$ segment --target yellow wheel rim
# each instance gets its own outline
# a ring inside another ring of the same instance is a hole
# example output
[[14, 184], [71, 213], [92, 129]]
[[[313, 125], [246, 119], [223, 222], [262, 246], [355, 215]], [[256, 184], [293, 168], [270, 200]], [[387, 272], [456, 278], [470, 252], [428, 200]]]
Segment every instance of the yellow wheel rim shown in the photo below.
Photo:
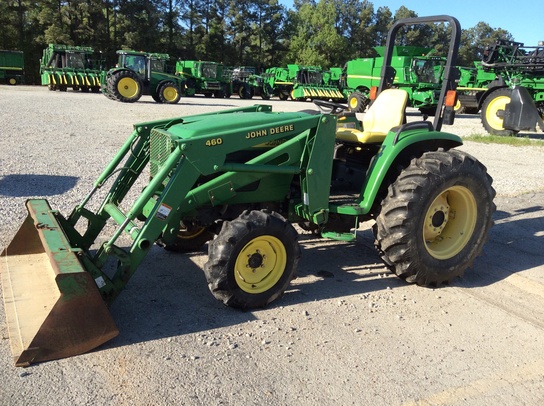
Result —
[[355, 97], [351, 97], [349, 101], [349, 105], [351, 109], [356, 109], [358, 105], [358, 99]]
[[184, 240], [191, 240], [197, 237], [206, 231], [206, 227], [198, 227], [194, 229], [182, 229], [178, 230], [177, 237]]
[[163, 96], [166, 101], [171, 102], [175, 100], [178, 96], [178, 92], [176, 88], [172, 86], [167, 86], [163, 91]]
[[497, 112], [500, 110], [505, 110], [506, 104], [510, 103], [511, 100], [509, 96], [499, 96], [490, 101], [485, 112], [485, 116], [488, 123], [493, 129], [498, 130], [504, 130], [503, 121], [503, 117], [498, 117]]
[[129, 77], [124, 77], [119, 80], [118, 85], [118, 89], [119, 93], [122, 97], [129, 98], [133, 98], [137, 96], [139, 90], [139, 86], [137, 82], [133, 79]]
[[454, 107], [454, 111], [458, 112], [461, 109], [462, 105], [460, 101], [461, 100], [457, 100], [455, 105]]
[[436, 197], [427, 211], [423, 227], [423, 235], [425, 247], [430, 255], [435, 258], [441, 260], [445, 260], [451, 258], [459, 253], [467, 244], [473, 234], [475, 228], [477, 215], [477, 204], [471, 191], [465, 187], [461, 186], [454, 186], [445, 190]]
[[15, 85], [17, 83], [16, 79], [12, 78], [9, 79], [9, 84], [11, 85]]
[[234, 274], [237, 285], [244, 291], [248, 293], [256, 294], [264, 292], [270, 289], [279, 281], [285, 270], [287, 262], [287, 253], [285, 248], [281, 241], [277, 238], [269, 235], [264, 235], [251, 240], [240, 252], [235, 263]]

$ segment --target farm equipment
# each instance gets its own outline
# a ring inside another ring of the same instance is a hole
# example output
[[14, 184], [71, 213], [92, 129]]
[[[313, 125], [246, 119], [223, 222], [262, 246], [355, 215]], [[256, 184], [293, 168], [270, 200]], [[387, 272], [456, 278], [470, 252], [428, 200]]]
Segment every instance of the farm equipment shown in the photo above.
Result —
[[477, 114], [480, 108], [479, 101], [487, 91], [490, 84], [496, 81], [496, 76], [493, 72], [489, 72], [483, 69], [480, 61], [474, 62], [474, 67], [458, 67], [460, 74], [457, 88], [458, 94], [458, 101], [456, 107], [456, 113], [460, 114], [464, 113], [469, 114]]
[[180, 77], [167, 72], [167, 63], [170, 58], [168, 54], [151, 53], [126, 50], [118, 50], [118, 65], [106, 73], [101, 84], [103, 94], [113, 100], [128, 103], [138, 102], [142, 95], [151, 95], [154, 100], [159, 103], [172, 104], [178, 104], [186, 82]]
[[265, 80], [271, 89], [274, 96], [278, 96], [282, 100], [286, 100], [289, 98], [301, 101], [309, 99], [314, 100], [327, 100], [340, 101], [346, 99], [335, 83], [329, 81], [332, 75], [330, 71], [324, 71], [319, 67], [307, 66], [303, 66], [295, 64], [288, 64], [286, 68], [282, 67], [275, 67], [267, 69]]
[[233, 94], [237, 94], [242, 99], [251, 99], [255, 96], [259, 96], [264, 100], [269, 100], [272, 94], [272, 89], [269, 84], [265, 81], [261, 75], [257, 75], [254, 67], [241, 66], [233, 69], [225, 70], [224, 76], [231, 82], [231, 89]]
[[337, 86], [330, 82], [331, 72], [323, 70], [319, 67], [310, 66], [288, 65], [290, 71], [294, 73], [294, 83], [290, 98], [294, 100], [304, 101], [308, 99], [313, 100], [322, 100], [343, 101], [345, 98]]
[[225, 78], [223, 72], [223, 65], [217, 62], [203, 61], [197, 61], [187, 60], [185, 61], [177, 61], [176, 66], [176, 75], [183, 77], [186, 82], [184, 96], [193, 96], [196, 94], [202, 94], [206, 97], [227, 98], [233, 93], [230, 84], [230, 78]]
[[22, 51], [0, 50], [0, 83], [6, 83], [12, 85], [23, 83], [24, 75], [24, 55]]
[[[394, 46], [391, 66], [397, 71], [393, 81], [393, 86], [406, 90], [409, 96], [408, 105], [419, 109], [422, 114], [434, 115], [438, 101], [442, 80], [442, 74], [445, 68], [446, 61], [444, 57], [429, 56], [433, 48], [410, 46]], [[350, 109], [355, 112], [363, 112], [369, 103], [369, 93], [371, 88], [380, 84], [380, 72], [382, 68], [384, 59], [384, 47], [373, 47], [379, 56], [374, 58], [360, 58], [346, 62], [345, 68], [345, 87], [353, 90], [347, 99]]]
[[480, 111], [480, 115], [483, 127], [490, 133], [496, 135], [516, 135], [519, 131], [530, 130], [535, 131], [537, 125], [544, 131], [542, 120], [544, 113], [544, 48], [542, 44], [536, 47], [525, 47], [522, 43], [500, 40], [492, 46], [486, 49], [481, 62], [477, 65], [478, 71], [476, 76], [480, 82], [476, 85], [481, 87], [478, 92], [470, 92], [460, 98], [462, 104], [476, 111]]
[[[377, 97], [361, 124], [345, 106], [328, 101], [314, 101], [327, 112], [273, 112], [271, 106], [260, 105], [138, 124], [117, 155], [97, 179], [91, 191], [67, 217], [49, 207], [47, 201], [39, 199], [27, 201], [29, 215], [0, 258], [4, 297], [16, 366], [79, 354], [97, 346], [118, 334], [106, 308], [122, 290], [155, 243], [175, 251], [192, 251], [210, 241], [204, 272], [212, 295], [227, 305], [243, 309], [263, 307], [282, 295], [295, 275], [301, 253], [294, 224], [325, 238], [353, 241], [360, 222], [372, 220], [378, 253], [391, 270], [406, 281], [425, 286], [437, 286], [463, 274], [482, 250], [492, 223], [494, 191], [485, 167], [474, 158], [454, 148], [462, 144], [460, 137], [440, 130], [442, 125], [454, 123], [455, 73], [448, 62], [439, 101], [440, 108], [433, 123], [423, 121], [403, 124], [408, 96], [404, 90], [386, 89], [382, 80]], [[389, 50], [400, 27], [446, 20], [452, 27], [449, 60], [456, 59], [460, 33], [459, 21], [447, 16], [398, 20], [392, 27], [387, 40]], [[111, 186], [96, 210], [90, 210], [99, 190], [107, 183]], [[385, 53], [382, 77], [394, 77], [390, 62], [390, 52]], [[99, 247], [94, 247], [95, 241], [108, 225], [113, 225], [114, 230]], [[149, 172], [149, 182], [137, 178]]]
[[96, 93], [100, 91], [100, 79], [103, 73], [102, 67], [103, 61], [100, 56], [95, 53], [94, 49], [90, 47], [72, 46], [56, 44], [50, 44], [43, 51], [42, 57], [40, 61], [40, 72], [42, 85], [46, 86], [53, 91], [57, 90], [64, 91], [71, 87], [74, 91], [80, 90], [83, 92], [91, 91]]
[[291, 95], [292, 90], [294, 84], [292, 75], [289, 70], [289, 68], [283, 67], [270, 67], [265, 72], [265, 80], [272, 90], [272, 95], [279, 97], [280, 100], [287, 100]]

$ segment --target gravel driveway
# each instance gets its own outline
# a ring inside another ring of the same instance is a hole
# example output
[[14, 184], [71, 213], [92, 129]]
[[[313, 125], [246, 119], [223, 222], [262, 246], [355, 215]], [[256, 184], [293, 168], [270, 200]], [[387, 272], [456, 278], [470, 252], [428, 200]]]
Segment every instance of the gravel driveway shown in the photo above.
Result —
[[[514, 147], [468, 142], [461, 147], [487, 165], [497, 191], [495, 224], [485, 251], [465, 277], [445, 288], [431, 289], [408, 285], [388, 272], [377, 259], [370, 231], [361, 229], [355, 244], [300, 237], [303, 251], [297, 278], [284, 297], [266, 309], [243, 312], [224, 307], [210, 295], [201, 268], [206, 260], [205, 254], [178, 255], [155, 246], [111, 309], [121, 335], [91, 353], [67, 359], [43, 363], [25, 369], [13, 367], [4, 312], [0, 312], [0, 404], [5, 405], [477, 405], [544, 405], [544, 170], [544, 146]], [[312, 103], [193, 97], [174, 105], [158, 105], [149, 96], [134, 104], [116, 103], [99, 94], [49, 92], [45, 87], [1, 86], [0, 91], [0, 248], [7, 246], [26, 214], [24, 203], [29, 197], [47, 197], [52, 207], [67, 215], [89, 190], [97, 176], [131, 132], [133, 123], [259, 103], [272, 104], [276, 111], [296, 111], [313, 107]], [[460, 115], [453, 126], [442, 129], [465, 136], [484, 132], [477, 117]], [[416, 113], [410, 113], [409, 120], [421, 119]], [[543, 134], [527, 134], [535, 139]]]

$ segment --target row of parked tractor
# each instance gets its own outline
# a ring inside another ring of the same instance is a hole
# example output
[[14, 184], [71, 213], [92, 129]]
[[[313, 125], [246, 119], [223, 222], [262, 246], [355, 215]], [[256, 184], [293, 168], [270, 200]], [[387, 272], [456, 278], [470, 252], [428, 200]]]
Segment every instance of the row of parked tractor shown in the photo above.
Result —
[[[233, 94], [244, 99], [277, 97], [281, 100], [324, 100], [347, 103], [352, 112], [364, 112], [370, 101], [370, 89], [379, 85], [385, 47], [374, 47], [378, 57], [349, 60], [343, 67], [334, 67], [325, 70], [320, 67], [289, 64], [285, 67], [271, 67], [259, 73], [254, 66], [227, 67], [218, 62], [195, 60], [177, 60], [173, 64], [169, 54], [141, 52], [125, 50], [117, 51], [118, 61], [114, 68], [106, 70], [104, 60], [89, 47], [50, 44], [44, 51], [40, 63], [41, 83], [51, 90], [68, 90], [101, 92], [111, 99], [129, 103], [139, 100], [142, 95], [150, 95], [156, 101], [162, 103], [178, 103], [181, 97], [189, 97], [199, 94], [209, 97], [228, 98]], [[482, 60], [475, 62], [473, 67], [459, 67], [457, 113], [480, 114], [483, 126], [490, 133], [500, 135], [512, 135], [519, 131], [515, 124], [505, 126], [503, 113], [515, 87], [523, 87], [534, 104], [530, 110], [536, 121], [542, 118], [544, 110], [544, 46], [526, 47], [521, 43], [509, 41], [499, 41], [484, 51]], [[432, 55], [432, 48], [412, 46], [394, 46], [391, 64], [395, 74], [392, 86], [407, 90], [409, 106], [416, 108], [423, 114], [431, 116], [435, 114], [447, 58]], [[21, 83], [23, 68], [22, 52], [0, 51], [0, 78], [11, 84]], [[10, 63], [14, 69], [7, 70]]]

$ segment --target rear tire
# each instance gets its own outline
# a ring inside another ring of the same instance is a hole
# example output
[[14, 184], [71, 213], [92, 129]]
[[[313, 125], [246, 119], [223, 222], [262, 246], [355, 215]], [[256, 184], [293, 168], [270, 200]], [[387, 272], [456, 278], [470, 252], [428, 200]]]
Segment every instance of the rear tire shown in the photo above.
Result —
[[510, 103], [511, 99], [512, 90], [508, 88], [501, 88], [494, 91], [487, 96], [482, 105], [481, 114], [481, 121], [483, 126], [489, 134], [501, 136], [512, 136], [518, 133], [517, 131], [504, 129], [503, 124], [503, 118], [498, 116], [500, 112], [504, 113], [506, 104]]
[[465, 112], [465, 108], [461, 101], [458, 99], [454, 107], [455, 114], [464, 114]]
[[250, 99], [251, 97], [249, 89], [249, 86], [245, 83], [241, 83], [238, 90], [238, 94], [239, 98], [244, 99]]
[[205, 227], [190, 225], [186, 226], [182, 223], [178, 231], [176, 240], [171, 244], [165, 244], [164, 248], [169, 251], [186, 253], [199, 251], [204, 245], [206, 243], [214, 238], [214, 234]]
[[115, 100], [126, 103], [132, 103], [138, 101], [142, 95], [142, 86], [139, 77], [135, 72], [128, 70], [124, 70], [113, 73], [108, 79], [108, 92]]
[[289, 222], [276, 213], [263, 211], [246, 211], [233, 221], [223, 223], [222, 229], [216, 239], [209, 244], [209, 258], [204, 269], [209, 288], [214, 296], [228, 306], [245, 309], [250, 308], [263, 307], [283, 295], [291, 280], [296, 277], [296, 269], [301, 253], [297, 240], [298, 234]]
[[382, 201], [381, 208], [374, 227], [375, 245], [382, 259], [395, 274], [409, 282], [424, 286], [437, 286], [463, 274], [466, 269], [472, 266], [474, 260], [481, 252], [493, 222], [492, 218], [495, 208], [493, 201], [496, 192], [492, 187], [492, 180], [481, 163], [469, 155], [457, 150], [441, 151], [423, 153], [420, 158], [414, 159], [410, 164], [389, 187], [387, 195]]
[[273, 93], [273, 91], [270, 85], [268, 84], [264, 84], [261, 93], [261, 98], [264, 100], [269, 100], [271, 97]]

